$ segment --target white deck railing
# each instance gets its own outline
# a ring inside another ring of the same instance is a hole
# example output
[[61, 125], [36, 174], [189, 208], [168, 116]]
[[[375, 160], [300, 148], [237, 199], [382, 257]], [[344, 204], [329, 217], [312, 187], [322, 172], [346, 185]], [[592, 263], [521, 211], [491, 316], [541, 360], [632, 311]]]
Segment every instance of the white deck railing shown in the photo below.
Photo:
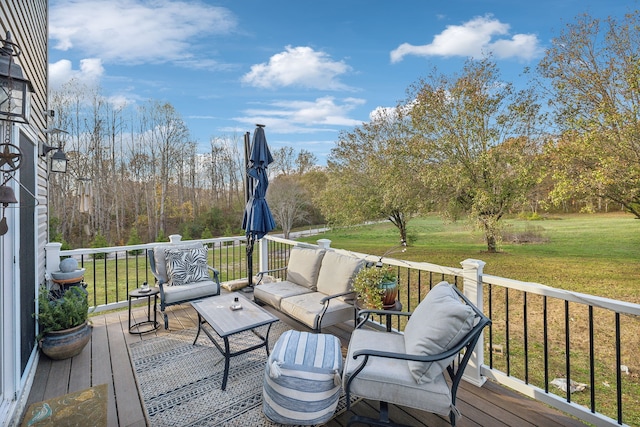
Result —
[[[484, 261], [469, 259], [461, 261], [461, 267], [450, 267], [393, 258], [382, 258], [382, 263], [397, 267], [401, 284], [400, 300], [404, 310], [411, 311], [435, 283], [446, 280], [462, 288], [466, 296], [492, 318], [493, 323], [477, 346], [465, 373], [465, 381], [481, 386], [488, 378], [595, 425], [621, 425], [636, 424], [640, 421], [640, 409], [633, 402], [640, 393], [640, 380], [623, 369], [629, 365], [637, 367], [629, 358], [636, 357], [640, 344], [640, 305], [551, 287], [541, 284], [521, 281], [483, 274]], [[104, 287], [125, 283], [118, 300], [106, 300], [96, 306], [97, 311], [126, 306], [128, 289], [137, 287], [141, 280], [150, 281], [145, 251], [158, 243], [130, 246], [62, 251], [59, 244], [52, 243], [47, 246], [47, 271], [55, 270], [61, 257], [74, 256], [94, 270], [88, 276], [104, 283]], [[219, 269], [224, 281], [246, 277], [245, 237], [236, 237], [201, 240], [210, 247], [214, 266]], [[286, 265], [291, 246], [308, 244], [267, 235], [256, 245], [254, 257], [254, 273]], [[552, 376], [587, 385], [578, 393], [564, 392], [552, 385]], [[126, 267], [126, 277], [112, 277], [112, 271], [106, 266], [110, 262], [122, 263], [136, 261], [136, 268]], [[332, 248], [372, 262], [380, 260], [377, 256]], [[329, 248], [331, 241], [320, 239], [317, 245]], [[90, 260], [97, 254], [106, 257], [104, 261]], [[398, 319], [395, 329], [402, 331], [403, 326]], [[127, 254], [143, 251], [130, 259]], [[599, 407], [613, 408], [600, 412]], [[93, 283], [88, 288], [100, 289]], [[135, 271], [136, 278], [127, 277]], [[101, 268], [94, 268], [99, 261]], [[178, 242], [180, 236], [172, 236]], [[105, 295], [112, 293], [105, 289]]]

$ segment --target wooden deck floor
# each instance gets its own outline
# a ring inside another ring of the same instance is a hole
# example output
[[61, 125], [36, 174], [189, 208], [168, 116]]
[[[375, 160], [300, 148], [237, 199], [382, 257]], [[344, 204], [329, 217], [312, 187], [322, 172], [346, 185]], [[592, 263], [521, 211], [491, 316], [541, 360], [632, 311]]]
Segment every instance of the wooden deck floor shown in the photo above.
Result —
[[[197, 314], [189, 304], [168, 309], [170, 316], [170, 330], [165, 331], [162, 327], [156, 331], [141, 336], [128, 334], [128, 311], [124, 310], [92, 317], [94, 327], [91, 342], [79, 356], [67, 360], [53, 361], [42, 354], [26, 407], [30, 404], [105, 383], [109, 385], [108, 426], [147, 426], [143, 405], [138, 393], [127, 349], [128, 344], [137, 340], [144, 340], [176, 330], [196, 327]], [[456, 423], [461, 427], [484, 426], [488, 427], [507, 426], [583, 426], [584, 424], [562, 413], [491, 382], [487, 382], [481, 389], [463, 382], [458, 390], [457, 405], [464, 417]], [[390, 406], [391, 420], [413, 426], [449, 426], [448, 420], [435, 415], [399, 406]], [[353, 413], [377, 417], [378, 402], [361, 401], [350, 411], [342, 414], [327, 425], [332, 427], [345, 426]], [[326, 331], [339, 337], [344, 343], [348, 342], [351, 329], [349, 324], [339, 328], [331, 328]], [[146, 315], [146, 305], [133, 309], [133, 316], [139, 320]], [[299, 329], [303, 329], [300, 325], [280, 316], [282, 320]]]

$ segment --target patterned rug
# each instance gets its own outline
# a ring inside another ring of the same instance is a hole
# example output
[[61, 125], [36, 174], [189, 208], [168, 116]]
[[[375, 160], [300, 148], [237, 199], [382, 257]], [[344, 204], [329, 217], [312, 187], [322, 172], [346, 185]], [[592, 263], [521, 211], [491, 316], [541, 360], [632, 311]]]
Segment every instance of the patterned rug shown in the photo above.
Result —
[[[137, 379], [138, 386], [148, 417], [149, 425], [156, 426], [279, 426], [267, 419], [262, 412], [262, 390], [265, 365], [267, 356], [264, 349], [259, 349], [231, 358], [227, 385], [225, 391], [220, 390], [224, 368], [224, 358], [205, 334], [201, 333], [196, 345], [192, 345], [196, 329], [173, 332], [167, 335], [133, 343], [128, 348]], [[232, 352], [234, 344], [244, 348], [257, 341], [253, 333], [247, 332], [232, 336]], [[269, 337], [269, 344], [271, 349], [278, 337], [290, 327], [279, 321], [273, 324]], [[346, 398], [341, 395], [336, 414], [346, 411]]]

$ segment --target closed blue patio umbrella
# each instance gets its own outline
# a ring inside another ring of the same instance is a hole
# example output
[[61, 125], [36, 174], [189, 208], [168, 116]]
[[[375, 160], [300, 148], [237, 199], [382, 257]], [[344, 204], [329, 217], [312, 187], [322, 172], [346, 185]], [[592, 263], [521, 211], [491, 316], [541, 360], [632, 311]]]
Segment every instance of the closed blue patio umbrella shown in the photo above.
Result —
[[253, 270], [252, 256], [255, 240], [260, 239], [269, 232], [274, 229], [276, 225], [265, 198], [268, 186], [267, 168], [273, 161], [266, 139], [263, 125], [258, 124], [254, 133], [250, 150], [245, 149], [245, 153], [249, 152], [247, 162], [247, 171], [248, 191], [242, 226], [246, 233], [247, 241], [248, 284], [252, 286]]

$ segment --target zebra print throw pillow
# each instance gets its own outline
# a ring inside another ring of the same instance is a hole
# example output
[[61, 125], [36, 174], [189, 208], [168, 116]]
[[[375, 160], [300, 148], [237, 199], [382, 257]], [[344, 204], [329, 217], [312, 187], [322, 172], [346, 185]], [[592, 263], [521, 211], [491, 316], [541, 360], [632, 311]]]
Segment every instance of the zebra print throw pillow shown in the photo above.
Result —
[[206, 280], [210, 280], [207, 264], [207, 247], [193, 249], [166, 249], [166, 259], [167, 271], [169, 280], [168, 284], [171, 286], [177, 286]]

